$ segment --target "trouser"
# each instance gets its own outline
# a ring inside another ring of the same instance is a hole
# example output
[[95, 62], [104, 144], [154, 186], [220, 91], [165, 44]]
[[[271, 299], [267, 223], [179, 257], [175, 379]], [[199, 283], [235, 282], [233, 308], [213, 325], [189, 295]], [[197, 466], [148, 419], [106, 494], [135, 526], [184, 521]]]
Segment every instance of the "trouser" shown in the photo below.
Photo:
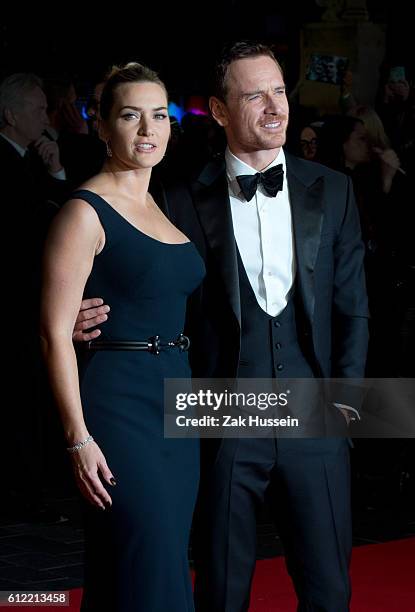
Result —
[[351, 530], [349, 444], [345, 439], [247, 439], [223, 439], [213, 467], [202, 482], [194, 540], [196, 571], [195, 600], [197, 612], [246, 612], [249, 608], [250, 589], [256, 563], [256, 512], [269, 486], [273, 487], [274, 513], [286, 555], [286, 563], [298, 597], [298, 612], [345, 612], [349, 609], [350, 585], [348, 572], [351, 550]]

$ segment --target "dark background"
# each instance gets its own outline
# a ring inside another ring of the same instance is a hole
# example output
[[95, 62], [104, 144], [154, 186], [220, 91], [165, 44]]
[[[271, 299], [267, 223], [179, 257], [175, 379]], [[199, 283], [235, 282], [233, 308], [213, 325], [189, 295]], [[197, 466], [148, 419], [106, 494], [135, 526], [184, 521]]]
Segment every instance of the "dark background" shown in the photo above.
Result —
[[[13, 14], [4, 15], [0, 27], [0, 79], [11, 73], [32, 71], [43, 77], [54, 74], [70, 73], [77, 84], [79, 97], [86, 98], [112, 64], [139, 61], [160, 72], [172, 99], [177, 101], [190, 95], [208, 95], [208, 74], [218, 49], [227, 41], [245, 38], [256, 39], [275, 45], [277, 57], [283, 65], [289, 92], [297, 82], [300, 64], [300, 31], [305, 23], [319, 21], [325, 9], [312, 0], [260, 1], [230, 0], [170, 3], [119, 0], [115, 2], [89, 4], [57, 2], [42, 13], [38, 6], [30, 12], [22, 3]], [[38, 474], [42, 479], [41, 503], [46, 499], [46, 508], [23, 508], [19, 497], [8, 499], [0, 510], [0, 529], [4, 537], [20, 537], [22, 556], [12, 571], [0, 556], [0, 588], [7, 588], [10, 580], [21, 581], [21, 575], [47, 566], [44, 550], [63, 555], [59, 560], [63, 574], [65, 587], [82, 585], [82, 565], [80, 559], [71, 559], [68, 554], [81, 555], [81, 523], [78, 498], [63, 440], [57, 412], [48, 416], [43, 445], [39, 443], [36, 431], [29, 431], [32, 448], [44, 452], [45, 471]], [[414, 440], [357, 440], [352, 456], [354, 526], [355, 544], [402, 538], [414, 534]], [[394, 65], [404, 65], [409, 72], [409, 79], [414, 79], [414, 37], [411, 0], [367, 0], [371, 22], [386, 24], [385, 60]], [[280, 554], [277, 537], [265, 512], [259, 522], [259, 555], [265, 557]], [[12, 439], [12, 449], [3, 462], [5, 469], [3, 488], [8, 498], [8, 480], [17, 488], [25, 486], [17, 478], [20, 450]], [[68, 535], [57, 531], [60, 549], [49, 526], [38, 529], [37, 522], [55, 522], [61, 515], [70, 521], [67, 525], [74, 533], [67, 547]], [[36, 467], [39, 457], [26, 451], [29, 459]], [[40, 571], [31, 579], [46, 580], [45, 572]], [[5, 408], [5, 413], [16, 409], [16, 402], [12, 401]], [[38, 588], [51, 588], [47, 582], [38, 583]], [[26, 522], [34, 522], [33, 532], [27, 527]], [[4, 557], [12, 552], [3, 546]], [[5, 440], [10, 437], [6, 426]]]
[[[42, 76], [52, 73], [66, 72], [74, 76], [80, 87], [79, 95], [85, 95], [90, 84], [100, 79], [112, 64], [128, 61], [140, 61], [160, 72], [168, 87], [171, 97], [194, 94], [207, 94], [209, 68], [217, 51], [226, 41], [244, 38], [258, 39], [275, 45], [278, 58], [283, 62], [289, 91], [298, 79], [300, 38], [301, 24], [320, 20], [325, 9], [312, 0], [262, 2], [261, 0], [225, 0], [202, 3], [198, 2], [164, 3], [119, 0], [115, 3], [88, 5], [60, 3], [43, 14], [30, 14], [22, 7], [20, 14], [6, 17], [0, 27], [0, 78], [17, 71], [33, 71]], [[371, 21], [387, 24], [386, 58], [397, 65], [413, 66], [415, 54], [411, 29], [410, 3], [403, 0], [368, 0], [367, 5]]]

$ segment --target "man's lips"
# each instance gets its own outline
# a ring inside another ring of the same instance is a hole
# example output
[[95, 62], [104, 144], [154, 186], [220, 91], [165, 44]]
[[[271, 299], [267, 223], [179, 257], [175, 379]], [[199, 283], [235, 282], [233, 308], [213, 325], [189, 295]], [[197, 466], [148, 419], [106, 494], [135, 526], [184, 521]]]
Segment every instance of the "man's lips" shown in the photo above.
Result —
[[281, 127], [282, 127], [283, 123], [282, 119], [277, 121], [270, 121], [261, 125], [262, 128], [269, 129], [277, 129]]

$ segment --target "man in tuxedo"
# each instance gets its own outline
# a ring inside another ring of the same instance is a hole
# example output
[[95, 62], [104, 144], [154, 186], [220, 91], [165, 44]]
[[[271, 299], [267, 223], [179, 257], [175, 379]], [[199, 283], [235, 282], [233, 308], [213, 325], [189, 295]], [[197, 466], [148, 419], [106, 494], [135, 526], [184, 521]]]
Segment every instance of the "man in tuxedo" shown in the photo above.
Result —
[[[224, 157], [208, 164], [188, 192], [178, 185], [166, 185], [164, 207], [171, 220], [196, 243], [207, 264], [207, 276], [201, 289], [190, 300], [188, 312], [188, 331], [192, 344], [191, 362], [194, 376], [221, 378], [260, 378], [363, 377], [368, 339], [367, 323], [368, 315], [359, 222], [349, 178], [317, 164], [292, 157], [283, 151], [289, 110], [281, 68], [269, 48], [260, 44], [238, 43], [226, 49], [217, 67], [216, 90], [210, 101], [212, 115], [225, 131], [228, 145]], [[249, 607], [250, 587], [255, 567], [256, 549], [256, 511], [269, 487], [274, 487], [275, 516], [278, 520], [289, 571], [299, 599], [298, 611], [344, 612], [349, 609], [350, 591], [348, 572], [351, 549], [349, 446], [345, 438], [273, 438], [251, 439], [223, 439], [214, 458], [205, 453], [202, 476], [195, 545], [196, 569], [195, 599], [197, 612], [245, 612]], [[81, 338], [83, 329], [106, 318], [107, 307], [89, 310], [86, 302], [75, 331], [75, 338]], [[335, 419], [353, 418], [355, 408], [340, 402], [329, 407]]]

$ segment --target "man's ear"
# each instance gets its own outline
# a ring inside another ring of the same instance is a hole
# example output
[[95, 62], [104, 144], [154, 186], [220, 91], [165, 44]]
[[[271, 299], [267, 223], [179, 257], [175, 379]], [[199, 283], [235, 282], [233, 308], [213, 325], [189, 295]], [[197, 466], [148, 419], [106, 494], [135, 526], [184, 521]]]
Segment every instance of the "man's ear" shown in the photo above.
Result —
[[209, 107], [212, 115], [216, 122], [222, 127], [227, 127], [228, 123], [228, 116], [226, 107], [225, 103], [216, 97], [212, 96], [209, 100]]
[[7, 124], [13, 127], [15, 127], [16, 123], [16, 118], [14, 113], [12, 109], [6, 107], [4, 110], [4, 118]]

